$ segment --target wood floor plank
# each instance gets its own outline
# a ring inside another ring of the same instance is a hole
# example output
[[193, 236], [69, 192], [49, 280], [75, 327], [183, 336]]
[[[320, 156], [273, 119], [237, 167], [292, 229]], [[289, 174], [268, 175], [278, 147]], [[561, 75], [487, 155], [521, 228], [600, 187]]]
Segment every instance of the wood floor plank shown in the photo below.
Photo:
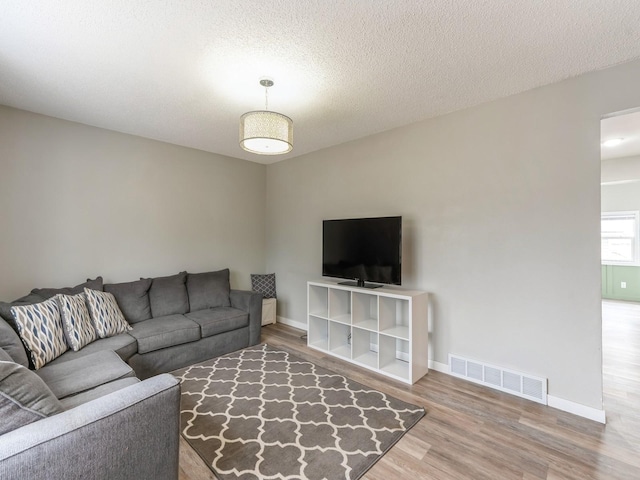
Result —
[[[435, 480], [625, 480], [640, 479], [640, 304], [603, 301], [603, 349], [604, 395], [608, 424], [604, 425], [434, 371], [412, 386], [405, 385], [309, 348], [301, 337], [304, 332], [282, 324], [270, 325], [262, 328], [262, 341], [405, 401], [424, 406], [428, 414], [362, 477], [366, 480], [387, 480], [399, 478]], [[215, 479], [199, 457], [185, 441], [181, 439], [180, 454], [180, 480]]]
[[199, 456], [181, 436], [180, 440], [179, 475], [179, 480], [216, 480], [216, 477]]

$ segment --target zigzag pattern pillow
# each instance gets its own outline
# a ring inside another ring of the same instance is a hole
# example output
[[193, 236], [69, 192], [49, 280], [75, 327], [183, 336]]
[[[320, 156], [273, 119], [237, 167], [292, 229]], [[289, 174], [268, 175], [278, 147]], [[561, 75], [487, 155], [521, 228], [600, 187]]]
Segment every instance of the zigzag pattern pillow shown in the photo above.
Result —
[[68, 349], [64, 336], [59, 308], [54, 298], [37, 304], [11, 307], [11, 311], [15, 319], [19, 334], [29, 351], [31, 359], [35, 369], [39, 369], [47, 363], [61, 355]]
[[54, 297], [59, 307], [62, 321], [63, 329], [67, 342], [73, 351], [77, 351], [97, 339], [97, 334], [92, 324], [85, 300], [85, 295], [82, 293], [75, 295], [67, 295], [59, 294]]
[[270, 274], [250, 274], [251, 279], [252, 289], [255, 292], [262, 293], [264, 298], [276, 298], [276, 288], [275, 273]]
[[101, 338], [109, 337], [132, 329], [125, 319], [121, 311], [113, 294], [89, 289], [85, 288], [84, 290], [91, 319], [98, 336]]

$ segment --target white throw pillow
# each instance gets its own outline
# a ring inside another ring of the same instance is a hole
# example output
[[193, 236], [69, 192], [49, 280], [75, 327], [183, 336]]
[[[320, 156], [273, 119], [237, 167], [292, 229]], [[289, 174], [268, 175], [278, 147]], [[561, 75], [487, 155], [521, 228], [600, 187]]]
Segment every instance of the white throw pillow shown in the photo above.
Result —
[[67, 295], [59, 294], [54, 297], [59, 307], [62, 321], [63, 329], [68, 344], [73, 351], [77, 351], [98, 338], [90, 317], [86, 304], [84, 293], [74, 295]]
[[59, 308], [55, 299], [50, 299], [38, 304], [11, 307], [11, 311], [15, 319], [19, 334], [29, 351], [31, 359], [35, 369], [39, 369], [47, 363], [63, 354], [68, 348], [64, 335]]
[[84, 290], [91, 319], [94, 327], [99, 337], [104, 338], [128, 331], [132, 329], [125, 319], [121, 311], [113, 294], [89, 289], [85, 288]]

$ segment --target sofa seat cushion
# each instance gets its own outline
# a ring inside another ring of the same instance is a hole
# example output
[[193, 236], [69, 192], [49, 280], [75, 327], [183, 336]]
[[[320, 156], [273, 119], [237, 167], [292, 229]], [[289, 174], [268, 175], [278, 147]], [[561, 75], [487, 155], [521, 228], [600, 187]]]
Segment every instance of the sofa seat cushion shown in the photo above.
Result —
[[201, 329], [201, 335], [203, 338], [238, 329], [249, 325], [249, 317], [247, 312], [230, 307], [218, 307], [189, 313], [185, 316], [199, 325]]
[[47, 365], [36, 372], [52, 391], [59, 400], [100, 386], [119, 379], [129, 377], [136, 377], [133, 371], [114, 351], [102, 351], [64, 362]]
[[196, 341], [200, 339], [200, 328], [198, 324], [190, 320], [183, 315], [177, 314], [154, 318], [134, 324], [132, 330], [128, 333], [137, 340], [138, 346], [138, 353], [142, 354], [177, 345]]
[[0, 361], [0, 419], [0, 435], [41, 419], [65, 411], [60, 402], [55, 396], [50, 389], [35, 372], [12, 361]]
[[99, 386], [95, 388], [75, 395], [69, 396], [61, 400], [60, 401], [63, 407], [67, 410], [101, 397], [126, 387], [141, 382], [137, 377], [126, 377]]
[[52, 365], [83, 357], [102, 351], [114, 351], [120, 358], [126, 362], [137, 352], [137, 340], [125, 332], [108, 338], [100, 339], [91, 343], [78, 351], [69, 350], [59, 357], [47, 365]]

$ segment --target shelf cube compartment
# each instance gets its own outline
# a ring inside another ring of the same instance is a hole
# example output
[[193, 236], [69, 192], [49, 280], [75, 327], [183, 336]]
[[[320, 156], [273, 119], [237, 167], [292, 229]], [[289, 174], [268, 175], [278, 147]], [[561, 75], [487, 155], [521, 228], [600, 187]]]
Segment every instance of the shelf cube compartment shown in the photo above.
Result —
[[352, 359], [351, 350], [351, 327], [342, 323], [330, 322], [329, 327], [329, 350], [334, 354], [348, 359]]
[[408, 341], [393, 337], [381, 334], [379, 337], [379, 368], [389, 374], [405, 381], [410, 378], [410, 350]]
[[410, 339], [410, 303], [406, 300], [387, 297], [380, 297], [379, 304], [379, 311], [380, 315], [379, 322], [379, 329], [381, 333], [405, 340]]
[[378, 334], [367, 330], [354, 327], [352, 331], [352, 345], [353, 361], [374, 369], [378, 369], [378, 352], [379, 348], [378, 341]]
[[364, 293], [354, 292], [352, 299], [352, 321], [353, 325], [376, 332], [378, 331], [378, 296]]
[[311, 314], [319, 317], [328, 318], [328, 288], [314, 285], [309, 285], [308, 290], [308, 312]]
[[346, 290], [329, 289], [329, 318], [336, 321], [346, 324], [351, 324], [351, 292]]
[[328, 320], [311, 315], [308, 316], [308, 345], [326, 351], [328, 348], [329, 335], [328, 328]]

